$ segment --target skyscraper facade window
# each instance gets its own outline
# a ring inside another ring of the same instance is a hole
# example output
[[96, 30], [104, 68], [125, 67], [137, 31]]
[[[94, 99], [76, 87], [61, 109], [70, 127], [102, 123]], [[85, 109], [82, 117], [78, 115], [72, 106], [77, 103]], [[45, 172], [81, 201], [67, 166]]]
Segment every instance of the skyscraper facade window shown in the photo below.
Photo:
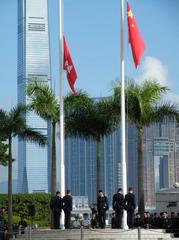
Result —
[[[47, 0], [18, 0], [18, 79], [17, 83], [18, 89], [18, 103], [28, 104], [30, 100], [26, 95], [26, 88], [28, 84], [34, 81], [50, 85], [51, 78], [50, 67], [49, 37], [48, 16], [48, 9]], [[49, 177], [48, 168], [49, 163], [48, 158], [49, 153], [46, 148], [48, 147], [42, 148], [37, 145], [18, 139], [18, 192], [48, 192], [48, 175]], [[29, 126], [45, 135], [49, 135], [47, 124], [48, 123], [34, 113], [30, 113], [29, 115], [26, 115], [26, 121]]]

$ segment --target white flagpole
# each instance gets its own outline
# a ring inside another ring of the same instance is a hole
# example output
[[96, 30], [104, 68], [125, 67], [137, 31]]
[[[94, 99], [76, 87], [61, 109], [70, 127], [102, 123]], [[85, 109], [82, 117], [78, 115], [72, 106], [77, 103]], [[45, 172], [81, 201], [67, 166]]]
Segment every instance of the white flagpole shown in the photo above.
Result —
[[[125, 86], [124, 59], [124, 0], [121, 0], [121, 50], [121, 64], [120, 69], [121, 87], [121, 158], [122, 176], [122, 184], [123, 194], [125, 195], [127, 192], [127, 181], [126, 162], [126, 135], [125, 116]], [[123, 228], [126, 229], [127, 229], [127, 218], [126, 211], [124, 211], [123, 222]]]
[[[63, 197], [65, 194], [65, 172], [64, 153], [64, 115], [63, 96], [63, 38], [62, 19], [62, 0], [59, 0], [59, 45], [60, 49], [59, 54], [59, 60], [60, 68], [59, 72], [60, 90], [60, 188], [61, 196]], [[64, 228], [64, 213], [62, 210], [61, 219], [61, 228]]]

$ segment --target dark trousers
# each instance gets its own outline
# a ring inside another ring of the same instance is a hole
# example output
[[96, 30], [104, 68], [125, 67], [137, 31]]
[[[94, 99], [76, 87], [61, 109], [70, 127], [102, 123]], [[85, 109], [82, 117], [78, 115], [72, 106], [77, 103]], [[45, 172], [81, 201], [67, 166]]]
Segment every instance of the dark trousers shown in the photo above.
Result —
[[54, 229], [59, 229], [60, 227], [60, 220], [61, 212], [59, 212], [53, 211], [53, 221]]
[[134, 226], [134, 212], [132, 209], [131, 211], [127, 211], [127, 224], [129, 228], [133, 228]]
[[118, 228], [122, 229], [122, 223], [123, 213], [123, 209], [120, 209], [115, 211], [116, 217], [116, 228]]
[[71, 211], [70, 210], [66, 210], [64, 211], [65, 215], [65, 229], [69, 229], [70, 227], [71, 215]]
[[4, 240], [4, 233], [0, 232], [0, 240]]
[[100, 211], [98, 214], [99, 227], [101, 228], [105, 228], [106, 212], [104, 211]]

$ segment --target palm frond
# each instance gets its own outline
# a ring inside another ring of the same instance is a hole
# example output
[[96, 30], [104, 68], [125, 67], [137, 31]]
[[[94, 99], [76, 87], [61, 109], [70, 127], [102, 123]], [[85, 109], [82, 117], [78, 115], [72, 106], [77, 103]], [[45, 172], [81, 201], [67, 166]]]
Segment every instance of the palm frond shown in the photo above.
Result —
[[174, 104], [166, 103], [160, 106], [156, 106], [155, 109], [153, 119], [154, 117], [155, 122], [160, 122], [164, 117], [171, 118], [178, 120], [179, 116], [179, 112], [176, 110], [176, 106]]
[[71, 95], [67, 97], [65, 103], [67, 104], [65, 107], [66, 111], [65, 112], [65, 120], [66, 132], [65, 130], [67, 136], [77, 136], [85, 138], [91, 138], [99, 140], [102, 137], [109, 134], [116, 128], [119, 121], [118, 116], [114, 110], [113, 105], [114, 103], [113, 98], [96, 100], [91, 99], [87, 96], [82, 94], [75, 97]]
[[22, 129], [24, 130], [18, 133], [20, 134], [18, 134], [20, 138], [24, 139], [24, 140], [36, 143], [40, 146], [44, 147], [47, 143], [47, 137], [46, 137], [42, 134], [39, 132], [29, 128], [25, 128], [27, 129]]
[[32, 108], [38, 115], [47, 120], [52, 120], [56, 122], [59, 120], [59, 111], [57, 99], [56, 100], [55, 95], [52, 91], [48, 85], [43, 85], [36, 82], [27, 86], [27, 93], [30, 98], [31, 98], [31, 102], [29, 106], [31, 110]]
[[169, 90], [167, 89], [169, 88], [161, 86], [159, 83], [153, 80], [145, 80], [140, 87], [140, 91], [141, 99], [144, 105], [145, 103], [155, 105], [161, 97], [162, 92], [163, 93], [165, 93]]

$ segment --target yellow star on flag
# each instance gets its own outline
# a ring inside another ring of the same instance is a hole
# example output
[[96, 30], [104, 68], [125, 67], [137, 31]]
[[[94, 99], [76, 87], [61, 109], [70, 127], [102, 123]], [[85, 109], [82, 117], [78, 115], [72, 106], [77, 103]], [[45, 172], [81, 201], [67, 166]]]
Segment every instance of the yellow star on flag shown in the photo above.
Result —
[[131, 10], [131, 8], [128, 12], [128, 17], [129, 17], [133, 18], [133, 14]]

